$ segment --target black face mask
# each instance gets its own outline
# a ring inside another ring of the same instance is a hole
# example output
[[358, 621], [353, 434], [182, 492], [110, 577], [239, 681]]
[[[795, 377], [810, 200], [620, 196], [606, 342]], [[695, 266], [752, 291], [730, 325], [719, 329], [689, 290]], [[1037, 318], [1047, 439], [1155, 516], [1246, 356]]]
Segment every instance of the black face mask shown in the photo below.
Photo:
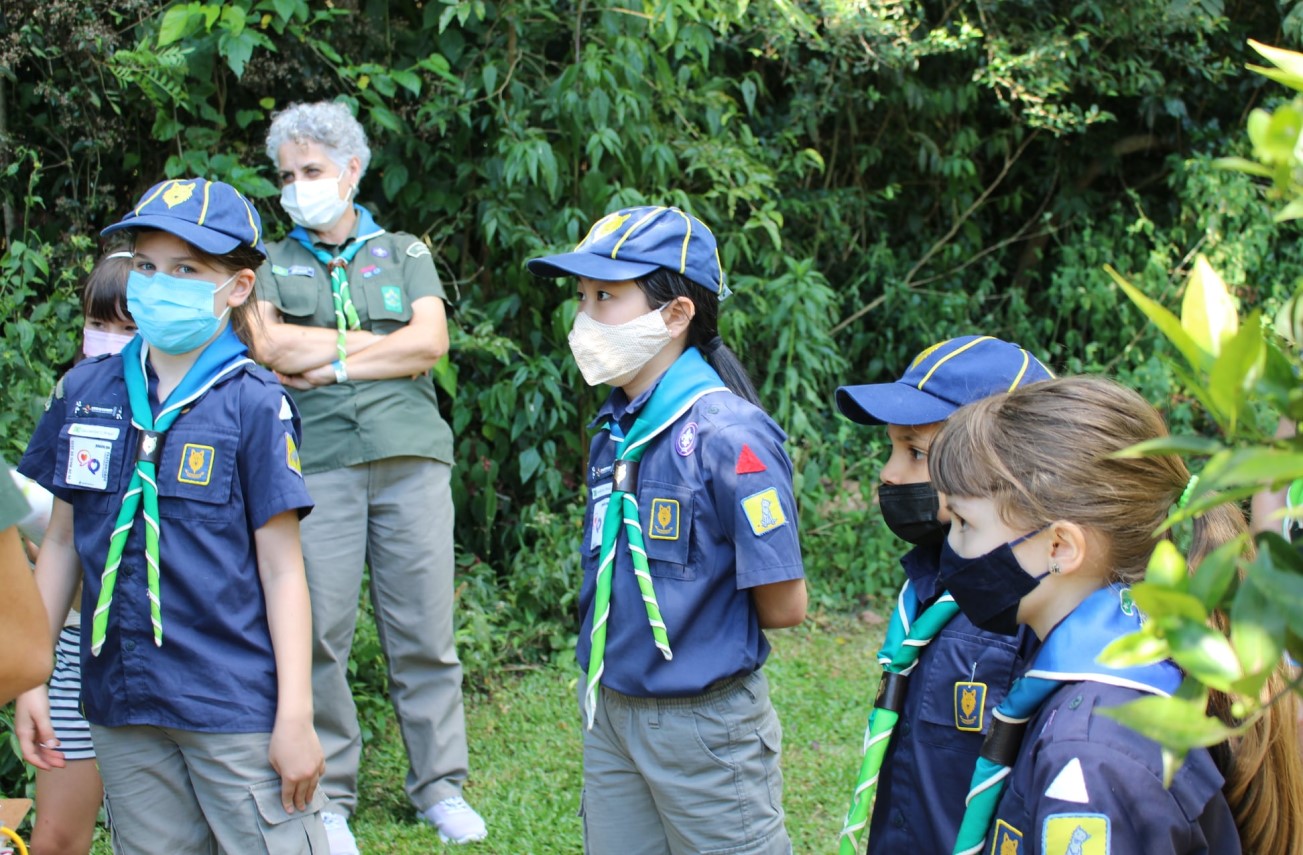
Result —
[[952, 595], [961, 610], [976, 627], [993, 633], [1014, 636], [1018, 631], [1017, 612], [1020, 601], [1037, 587], [1047, 573], [1033, 577], [1022, 568], [1013, 553], [1014, 546], [1038, 534], [1039, 530], [973, 558], [964, 558], [955, 553], [947, 540], [942, 546], [938, 584]]
[[921, 482], [913, 484], [897, 485], [883, 483], [878, 486], [879, 505], [885, 523], [896, 536], [907, 542], [917, 545], [933, 545], [939, 543], [946, 535], [949, 525], [938, 520], [939, 502], [937, 491], [930, 482]]

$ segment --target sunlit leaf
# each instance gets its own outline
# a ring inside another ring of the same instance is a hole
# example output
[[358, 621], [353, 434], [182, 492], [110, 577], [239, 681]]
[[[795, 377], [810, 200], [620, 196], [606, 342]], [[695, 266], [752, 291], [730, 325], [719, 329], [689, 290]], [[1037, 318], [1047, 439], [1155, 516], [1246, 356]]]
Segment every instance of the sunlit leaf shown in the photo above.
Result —
[[1167, 635], [1171, 650], [1171, 658], [1189, 674], [1208, 686], [1229, 692], [1233, 683], [1241, 679], [1244, 675], [1239, 659], [1229, 640], [1218, 630], [1203, 623], [1192, 621], [1183, 621], [1177, 626], [1168, 629]]
[[1208, 360], [1208, 353], [1202, 349], [1182, 326], [1180, 320], [1168, 310], [1147, 296], [1128, 281], [1108, 264], [1104, 268], [1128, 297], [1159, 329], [1163, 334], [1182, 354], [1193, 369], [1200, 370], [1205, 366]]
[[1150, 619], [1161, 622], [1171, 619], [1182, 619], [1194, 622], [1204, 622], [1207, 618], [1207, 612], [1199, 599], [1185, 592], [1147, 582], [1141, 582], [1132, 586], [1131, 591], [1134, 601]]
[[1142, 629], [1116, 639], [1108, 644], [1097, 658], [1100, 663], [1113, 668], [1125, 668], [1155, 663], [1170, 658], [1170, 648], [1166, 639], [1154, 635]]
[[1219, 606], [1235, 578], [1238, 565], [1238, 560], [1246, 545], [1247, 535], [1240, 535], [1208, 553], [1190, 576], [1188, 592], [1196, 597], [1211, 611]]
[[1182, 303], [1181, 326], [1201, 349], [1214, 355], [1219, 354], [1225, 341], [1235, 334], [1238, 328], [1238, 317], [1235, 303], [1221, 277], [1211, 266], [1204, 255], [1199, 254], [1196, 258], [1193, 270], [1188, 278]]
[[1235, 735], [1236, 730], [1207, 715], [1205, 704], [1198, 700], [1188, 700], [1175, 697], [1147, 696], [1116, 707], [1100, 708], [1100, 712], [1178, 753], [1184, 754], [1193, 748], [1213, 746]]
[[1151, 456], [1163, 456], [1172, 454], [1183, 455], [1211, 455], [1223, 450], [1225, 446], [1217, 440], [1199, 436], [1167, 436], [1135, 444], [1111, 455], [1118, 458], [1131, 458]]
[[1187, 567], [1185, 558], [1175, 544], [1168, 540], [1160, 540], [1154, 549], [1149, 559], [1145, 576], [1145, 584], [1184, 592], [1188, 588]]

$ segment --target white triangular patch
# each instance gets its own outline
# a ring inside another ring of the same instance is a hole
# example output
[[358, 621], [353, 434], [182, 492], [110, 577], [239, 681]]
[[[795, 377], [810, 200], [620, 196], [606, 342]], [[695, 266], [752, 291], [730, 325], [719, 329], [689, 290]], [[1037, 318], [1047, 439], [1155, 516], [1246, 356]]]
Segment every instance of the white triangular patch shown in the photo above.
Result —
[[1073, 758], [1059, 773], [1049, 786], [1045, 792], [1046, 797], [1074, 803], [1086, 804], [1090, 802], [1082, 767], [1078, 758]]
[[280, 420], [290, 420], [293, 416], [293, 412], [289, 401], [287, 397], [283, 395], [279, 416]]

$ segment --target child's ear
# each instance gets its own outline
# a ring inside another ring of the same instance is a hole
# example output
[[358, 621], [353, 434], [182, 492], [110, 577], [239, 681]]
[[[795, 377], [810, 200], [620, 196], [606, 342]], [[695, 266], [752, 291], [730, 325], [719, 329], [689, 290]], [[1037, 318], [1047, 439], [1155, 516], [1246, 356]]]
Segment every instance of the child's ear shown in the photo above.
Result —
[[665, 307], [663, 317], [672, 338], [678, 338], [686, 334], [691, 322], [695, 316], [696, 306], [692, 300], [686, 297], [681, 296], [675, 298]]
[[1083, 527], [1070, 521], [1061, 520], [1050, 524], [1050, 543], [1048, 559], [1049, 564], [1048, 569], [1055, 575], [1067, 575], [1077, 571], [1086, 563], [1091, 544], [1090, 536]]
[[254, 285], [256, 281], [256, 273], [250, 269], [244, 269], [237, 274], [233, 282], [227, 302], [229, 306], [234, 307], [242, 305], [249, 299], [253, 292]]

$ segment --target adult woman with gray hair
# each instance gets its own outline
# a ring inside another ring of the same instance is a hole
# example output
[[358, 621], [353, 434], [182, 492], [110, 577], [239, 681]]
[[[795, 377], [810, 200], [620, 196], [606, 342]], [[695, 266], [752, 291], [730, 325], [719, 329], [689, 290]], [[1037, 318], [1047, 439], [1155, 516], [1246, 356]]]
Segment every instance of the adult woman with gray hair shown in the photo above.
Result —
[[271, 244], [257, 282], [262, 322], [257, 352], [290, 389], [303, 417], [302, 469], [318, 509], [303, 525], [302, 538], [312, 604], [314, 645], [313, 686], [317, 730], [326, 754], [326, 773], [320, 784], [332, 801], [325, 816], [333, 855], [355, 855], [357, 848], [346, 819], [355, 809], [361, 737], [347, 672], [364, 564], [371, 568], [371, 595], [379, 636], [389, 664], [391, 696], [409, 758], [406, 790], [421, 819], [435, 826], [444, 840], [461, 843], [485, 838], [485, 822], [460, 796], [468, 765], [459, 662], [453, 636], [453, 510], [450, 488], [452, 433], [440, 415], [429, 370], [449, 348], [443, 289], [426, 244], [411, 234], [383, 230], [366, 208], [352, 202], [371, 157], [364, 131], [345, 105], [326, 103], [294, 104], [274, 117], [265, 148], [279, 171], [282, 206], [297, 226], [283, 240]]

